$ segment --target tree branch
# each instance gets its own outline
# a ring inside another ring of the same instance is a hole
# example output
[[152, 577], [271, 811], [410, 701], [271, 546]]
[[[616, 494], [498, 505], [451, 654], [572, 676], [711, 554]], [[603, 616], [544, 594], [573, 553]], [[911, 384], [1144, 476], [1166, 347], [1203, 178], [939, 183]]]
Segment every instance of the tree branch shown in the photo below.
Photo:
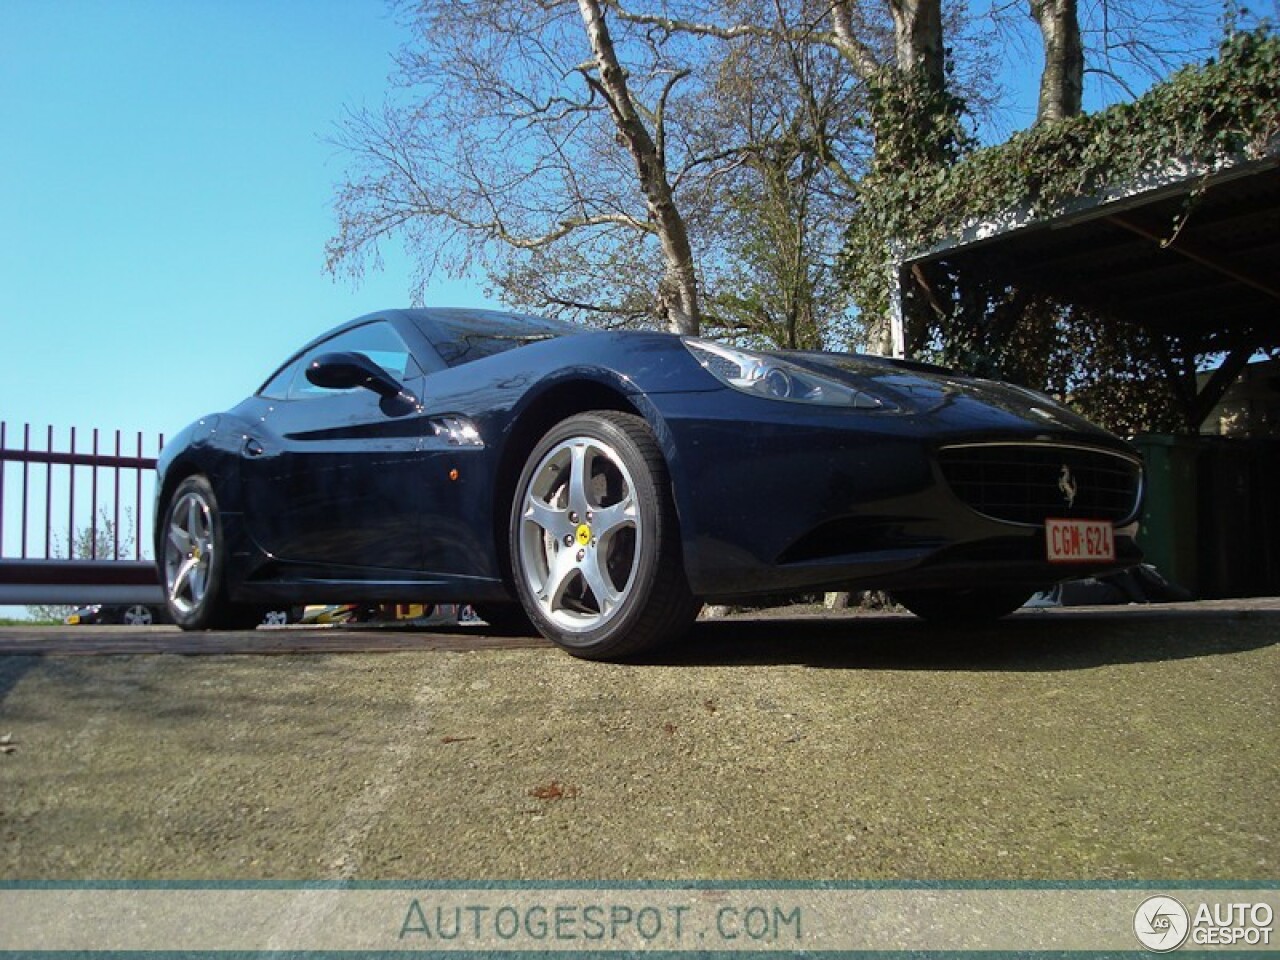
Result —
[[726, 26], [630, 11], [623, 7], [620, 0], [603, 0], [606, 6], [621, 20], [639, 25], [654, 26], [671, 33], [681, 33], [733, 41], [746, 38], [763, 39], [773, 41], [785, 37], [797, 42], [822, 44], [838, 51], [861, 77], [868, 80], [880, 67], [870, 49], [857, 38], [852, 27], [852, 18], [845, 0], [833, 0], [829, 9], [835, 29], [830, 31], [774, 27], [743, 23]]

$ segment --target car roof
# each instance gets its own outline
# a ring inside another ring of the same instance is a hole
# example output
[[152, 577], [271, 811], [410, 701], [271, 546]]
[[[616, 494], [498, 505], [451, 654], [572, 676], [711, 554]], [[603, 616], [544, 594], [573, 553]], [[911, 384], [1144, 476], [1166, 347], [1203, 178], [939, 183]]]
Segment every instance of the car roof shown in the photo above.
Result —
[[575, 324], [534, 315], [486, 309], [458, 308], [419, 308], [397, 311], [412, 320], [421, 327], [435, 326], [439, 327], [464, 328], [471, 332], [493, 335], [524, 335], [546, 333], [565, 335], [573, 333], [586, 332], [587, 328]]

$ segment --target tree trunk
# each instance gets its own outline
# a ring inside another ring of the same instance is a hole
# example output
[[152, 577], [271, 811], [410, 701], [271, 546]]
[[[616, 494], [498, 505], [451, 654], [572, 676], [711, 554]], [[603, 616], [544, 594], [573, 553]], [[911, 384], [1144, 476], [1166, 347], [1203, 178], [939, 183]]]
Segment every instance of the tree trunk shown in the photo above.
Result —
[[895, 42], [896, 64], [898, 70], [905, 72], [917, 71], [924, 77], [930, 92], [941, 92], [945, 86], [945, 58], [941, 6], [940, 0], [889, 0], [895, 28]]
[[[890, 129], [875, 128], [876, 163], [899, 169], [926, 164], [936, 166], [945, 162], [947, 137], [942, 122], [947, 105], [946, 92], [946, 59], [943, 30], [941, 0], [888, 0], [894, 25], [895, 47], [894, 70], [886, 81], [902, 87], [899, 109], [906, 108], [906, 114], [891, 114], [878, 120], [890, 120]], [[866, 328], [867, 348], [871, 353], [893, 355], [895, 345], [890, 314], [886, 312], [871, 319]]]
[[629, 92], [625, 73], [618, 60], [600, 3], [595, 0], [577, 0], [592, 48], [599, 77], [596, 87], [608, 104], [616, 126], [634, 159], [640, 188], [645, 198], [650, 218], [657, 229], [665, 265], [665, 276], [658, 292], [659, 305], [671, 331], [687, 335], [699, 333], [700, 319], [696, 272], [685, 223], [676, 205], [663, 159], [652, 137], [641, 119]]
[[1048, 122], [1080, 114], [1082, 109], [1084, 57], [1077, 8], [1077, 0], [1030, 0], [1030, 13], [1039, 26], [1043, 38], [1044, 63], [1040, 86], [1036, 124]]

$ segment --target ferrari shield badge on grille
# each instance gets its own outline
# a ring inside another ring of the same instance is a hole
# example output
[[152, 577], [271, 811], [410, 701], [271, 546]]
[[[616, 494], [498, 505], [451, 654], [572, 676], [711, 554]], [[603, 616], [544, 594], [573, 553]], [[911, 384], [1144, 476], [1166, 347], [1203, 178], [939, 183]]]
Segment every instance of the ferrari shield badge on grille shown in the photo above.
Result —
[[1069, 508], [1073, 507], [1077, 495], [1078, 487], [1075, 479], [1071, 473], [1070, 468], [1064, 464], [1061, 469], [1058, 485], [1059, 490], [1063, 493], [1064, 498]]

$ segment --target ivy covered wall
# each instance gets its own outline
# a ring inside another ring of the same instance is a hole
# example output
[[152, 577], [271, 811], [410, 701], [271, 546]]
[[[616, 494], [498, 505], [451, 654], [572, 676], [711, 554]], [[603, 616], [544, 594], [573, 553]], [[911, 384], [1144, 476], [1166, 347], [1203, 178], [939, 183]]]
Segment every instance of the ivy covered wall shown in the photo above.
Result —
[[[883, 324], [889, 316], [893, 254], [921, 252], [975, 224], [999, 221], [1019, 212], [1041, 218], [1057, 215], [1073, 200], [1119, 189], [1175, 166], [1199, 171], [1258, 157], [1280, 136], [1280, 37], [1266, 28], [1229, 37], [1211, 62], [1179, 72], [1135, 102], [1034, 127], [997, 146], [974, 151], [957, 132], [953, 109], [937, 109], [923, 128], [918, 113], [909, 119], [881, 121], [881, 135], [901, 140], [878, 151], [881, 160], [860, 185], [858, 214], [849, 226], [842, 270], [865, 321]], [[954, 274], [932, 278], [932, 296], [907, 304], [910, 353], [1066, 396], [1084, 413], [1119, 431], [1192, 429], [1170, 378], [1209, 361], [1194, 343], [1158, 343], [1136, 317], [1105, 316], [1014, 288], [997, 277]], [[1172, 238], [1190, 207], [1165, 227]], [[881, 108], [893, 111], [896, 98], [884, 98]], [[942, 147], [921, 148], [930, 136]], [[897, 97], [906, 111], [912, 98]]]

